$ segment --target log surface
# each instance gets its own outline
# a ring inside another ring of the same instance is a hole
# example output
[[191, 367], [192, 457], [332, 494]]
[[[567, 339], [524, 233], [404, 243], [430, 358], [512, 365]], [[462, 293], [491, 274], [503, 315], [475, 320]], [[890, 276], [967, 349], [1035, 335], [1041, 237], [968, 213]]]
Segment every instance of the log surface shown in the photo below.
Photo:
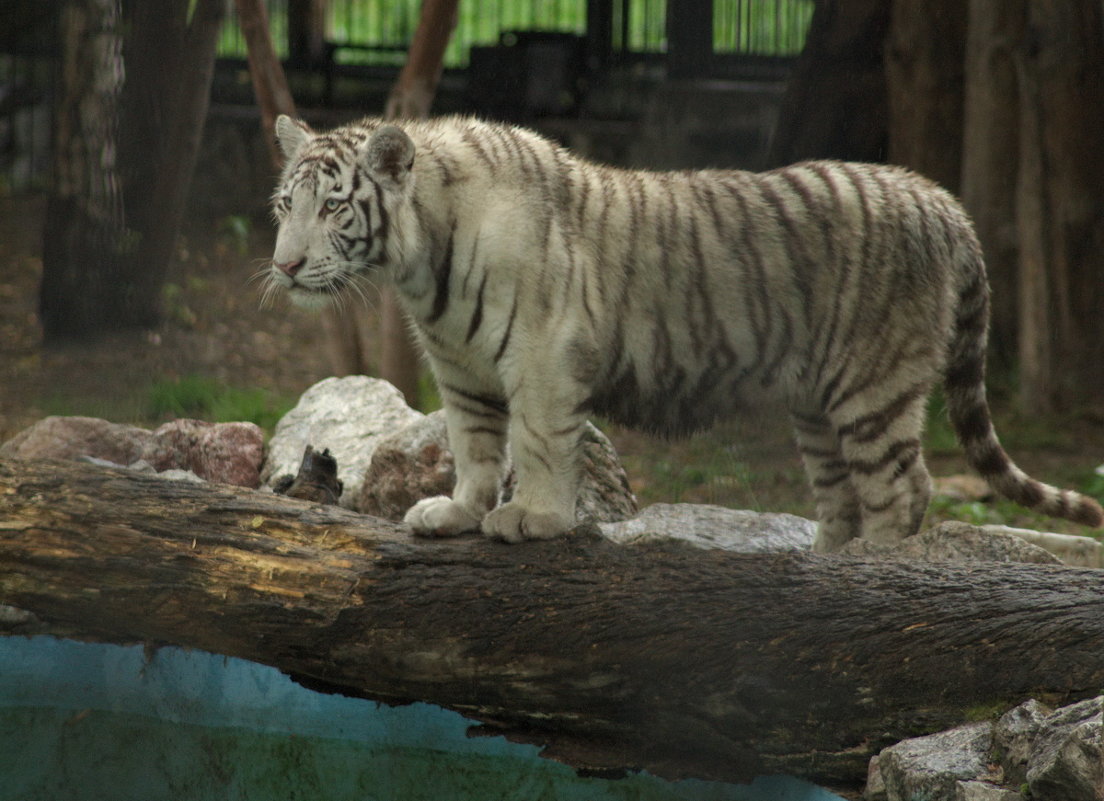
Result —
[[219, 485], [193, 484], [77, 463], [0, 461], [0, 603], [32, 612], [52, 632], [110, 642], [144, 642], [192, 647], [272, 665], [314, 686], [393, 703], [427, 701], [480, 720], [488, 731], [546, 747], [544, 754], [591, 772], [645, 769], [664, 777], [745, 781], [759, 774], [790, 773], [837, 788], [861, 784], [869, 756], [898, 739], [962, 723], [972, 710], [1013, 705], [1031, 696], [1060, 701], [1085, 697], [1104, 687], [1104, 571], [1034, 565], [905, 563], [803, 553], [749, 554], [697, 550], [679, 543], [620, 546], [583, 531], [553, 542], [511, 546], [477, 537], [440, 541], [413, 539], [402, 526], [332, 507]]

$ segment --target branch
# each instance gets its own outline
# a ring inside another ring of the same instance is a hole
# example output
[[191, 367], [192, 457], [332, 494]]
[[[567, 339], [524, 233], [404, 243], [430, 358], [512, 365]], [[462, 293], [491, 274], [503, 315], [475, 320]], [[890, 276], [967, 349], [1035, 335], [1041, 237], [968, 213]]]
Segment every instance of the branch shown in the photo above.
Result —
[[584, 531], [554, 542], [509, 546], [477, 537], [440, 541], [412, 539], [401, 526], [332, 507], [219, 485], [190, 484], [76, 463], [0, 461], [0, 602], [31, 612], [64, 632], [110, 642], [150, 641], [192, 647], [273, 665], [314, 685], [395, 704], [421, 700], [460, 712], [513, 739], [547, 746], [543, 754], [587, 770], [646, 769], [658, 775], [736, 781], [783, 771], [836, 787], [861, 784], [869, 756], [900, 738], [961, 723], [968, 707], [1007, 703], [1042, 694], [1053, 700], [1086, 697], [1104, 685], [1104, 571], [1014, 564], [910, 564], [796, 553], [757, 555], [697, 550], [677, 543], [621, 547]]

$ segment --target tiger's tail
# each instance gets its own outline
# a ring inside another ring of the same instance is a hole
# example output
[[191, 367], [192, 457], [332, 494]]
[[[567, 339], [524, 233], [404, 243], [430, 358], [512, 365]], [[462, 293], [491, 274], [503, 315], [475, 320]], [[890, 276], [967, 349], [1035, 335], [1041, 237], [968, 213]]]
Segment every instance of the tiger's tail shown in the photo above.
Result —
[[979, 246], [969, 250], [959, 293], [953, 332], [944, 381], [949, 418], [969, 463], [996, 492], [1021, 505], [1047, 515], [1098, 528], [1104, 523], [1104, 511], [1098, 502], [1079, 493], [1054, 487], [1032, 478], [1017, 466], [1003, 449], [993, 426], [985, 389], [985, 355], [989, 318], [989, 291]]

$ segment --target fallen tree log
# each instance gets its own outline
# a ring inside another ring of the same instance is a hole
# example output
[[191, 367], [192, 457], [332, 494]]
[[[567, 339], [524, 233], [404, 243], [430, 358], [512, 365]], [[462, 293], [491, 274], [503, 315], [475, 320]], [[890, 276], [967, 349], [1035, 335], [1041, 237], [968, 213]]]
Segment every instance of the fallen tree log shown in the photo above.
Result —
[[413, 540], [401, 526], [332, 507], [218, 485], [193, 484], [77, 463], [0, 461], [0, 603], [30, 611], [54, 632], [104, 641], [182, 645], [270, 664], [313, 686], [393, 703], [421, 700], [452, 709], [483, 723], [487, 731], [546, 746], [545, 754], [587, 771], [645, 769], [662, 776], [741, 781], [760, 774], [792, 773], [829, 786], [857, 787], [870, 755], [898, 739], [960, 723], [978, 710], [1014, 705], [1030, 695], [1061, 702], [1098, 693], [1104, 684], [1104, 571], [1032, 565], [896, 563], [798, 553], [744, 555], [677, 545], [618, 546], [584, 530], [558, 541], [510, 546], [476, 537], [442, 541]]

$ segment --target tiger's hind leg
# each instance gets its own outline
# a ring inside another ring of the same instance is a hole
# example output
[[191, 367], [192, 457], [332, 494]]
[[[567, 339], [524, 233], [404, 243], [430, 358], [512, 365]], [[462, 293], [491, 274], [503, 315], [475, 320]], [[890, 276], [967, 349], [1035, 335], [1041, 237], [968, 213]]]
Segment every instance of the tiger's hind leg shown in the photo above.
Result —
[[[858, 497], [861, 516], [861, 536], [874, 542], [895, 543], [918, 532], [929, 503], [932, 492], [930, 476], [924, 463], [921, 448], [921, 437], [927, 395], [914, 388], [870, 411], [860, 398], [853, 399], [828, 415], [850, 475], [850, 481]], [[853, 417], [847, 414], [849, 408], [862, 411]]]
[[840, 447], [839, 441], [827, 418], [822, 415], [801, 415], [794, 413], [791, 417], [798, 446], [817, 506], [818, 524], [813, 550], [819, 552], [831, 552], [837, 550], [850, 540], [860, 536], [862, 517], [859, 497], [851, 481], [851, 476]]

